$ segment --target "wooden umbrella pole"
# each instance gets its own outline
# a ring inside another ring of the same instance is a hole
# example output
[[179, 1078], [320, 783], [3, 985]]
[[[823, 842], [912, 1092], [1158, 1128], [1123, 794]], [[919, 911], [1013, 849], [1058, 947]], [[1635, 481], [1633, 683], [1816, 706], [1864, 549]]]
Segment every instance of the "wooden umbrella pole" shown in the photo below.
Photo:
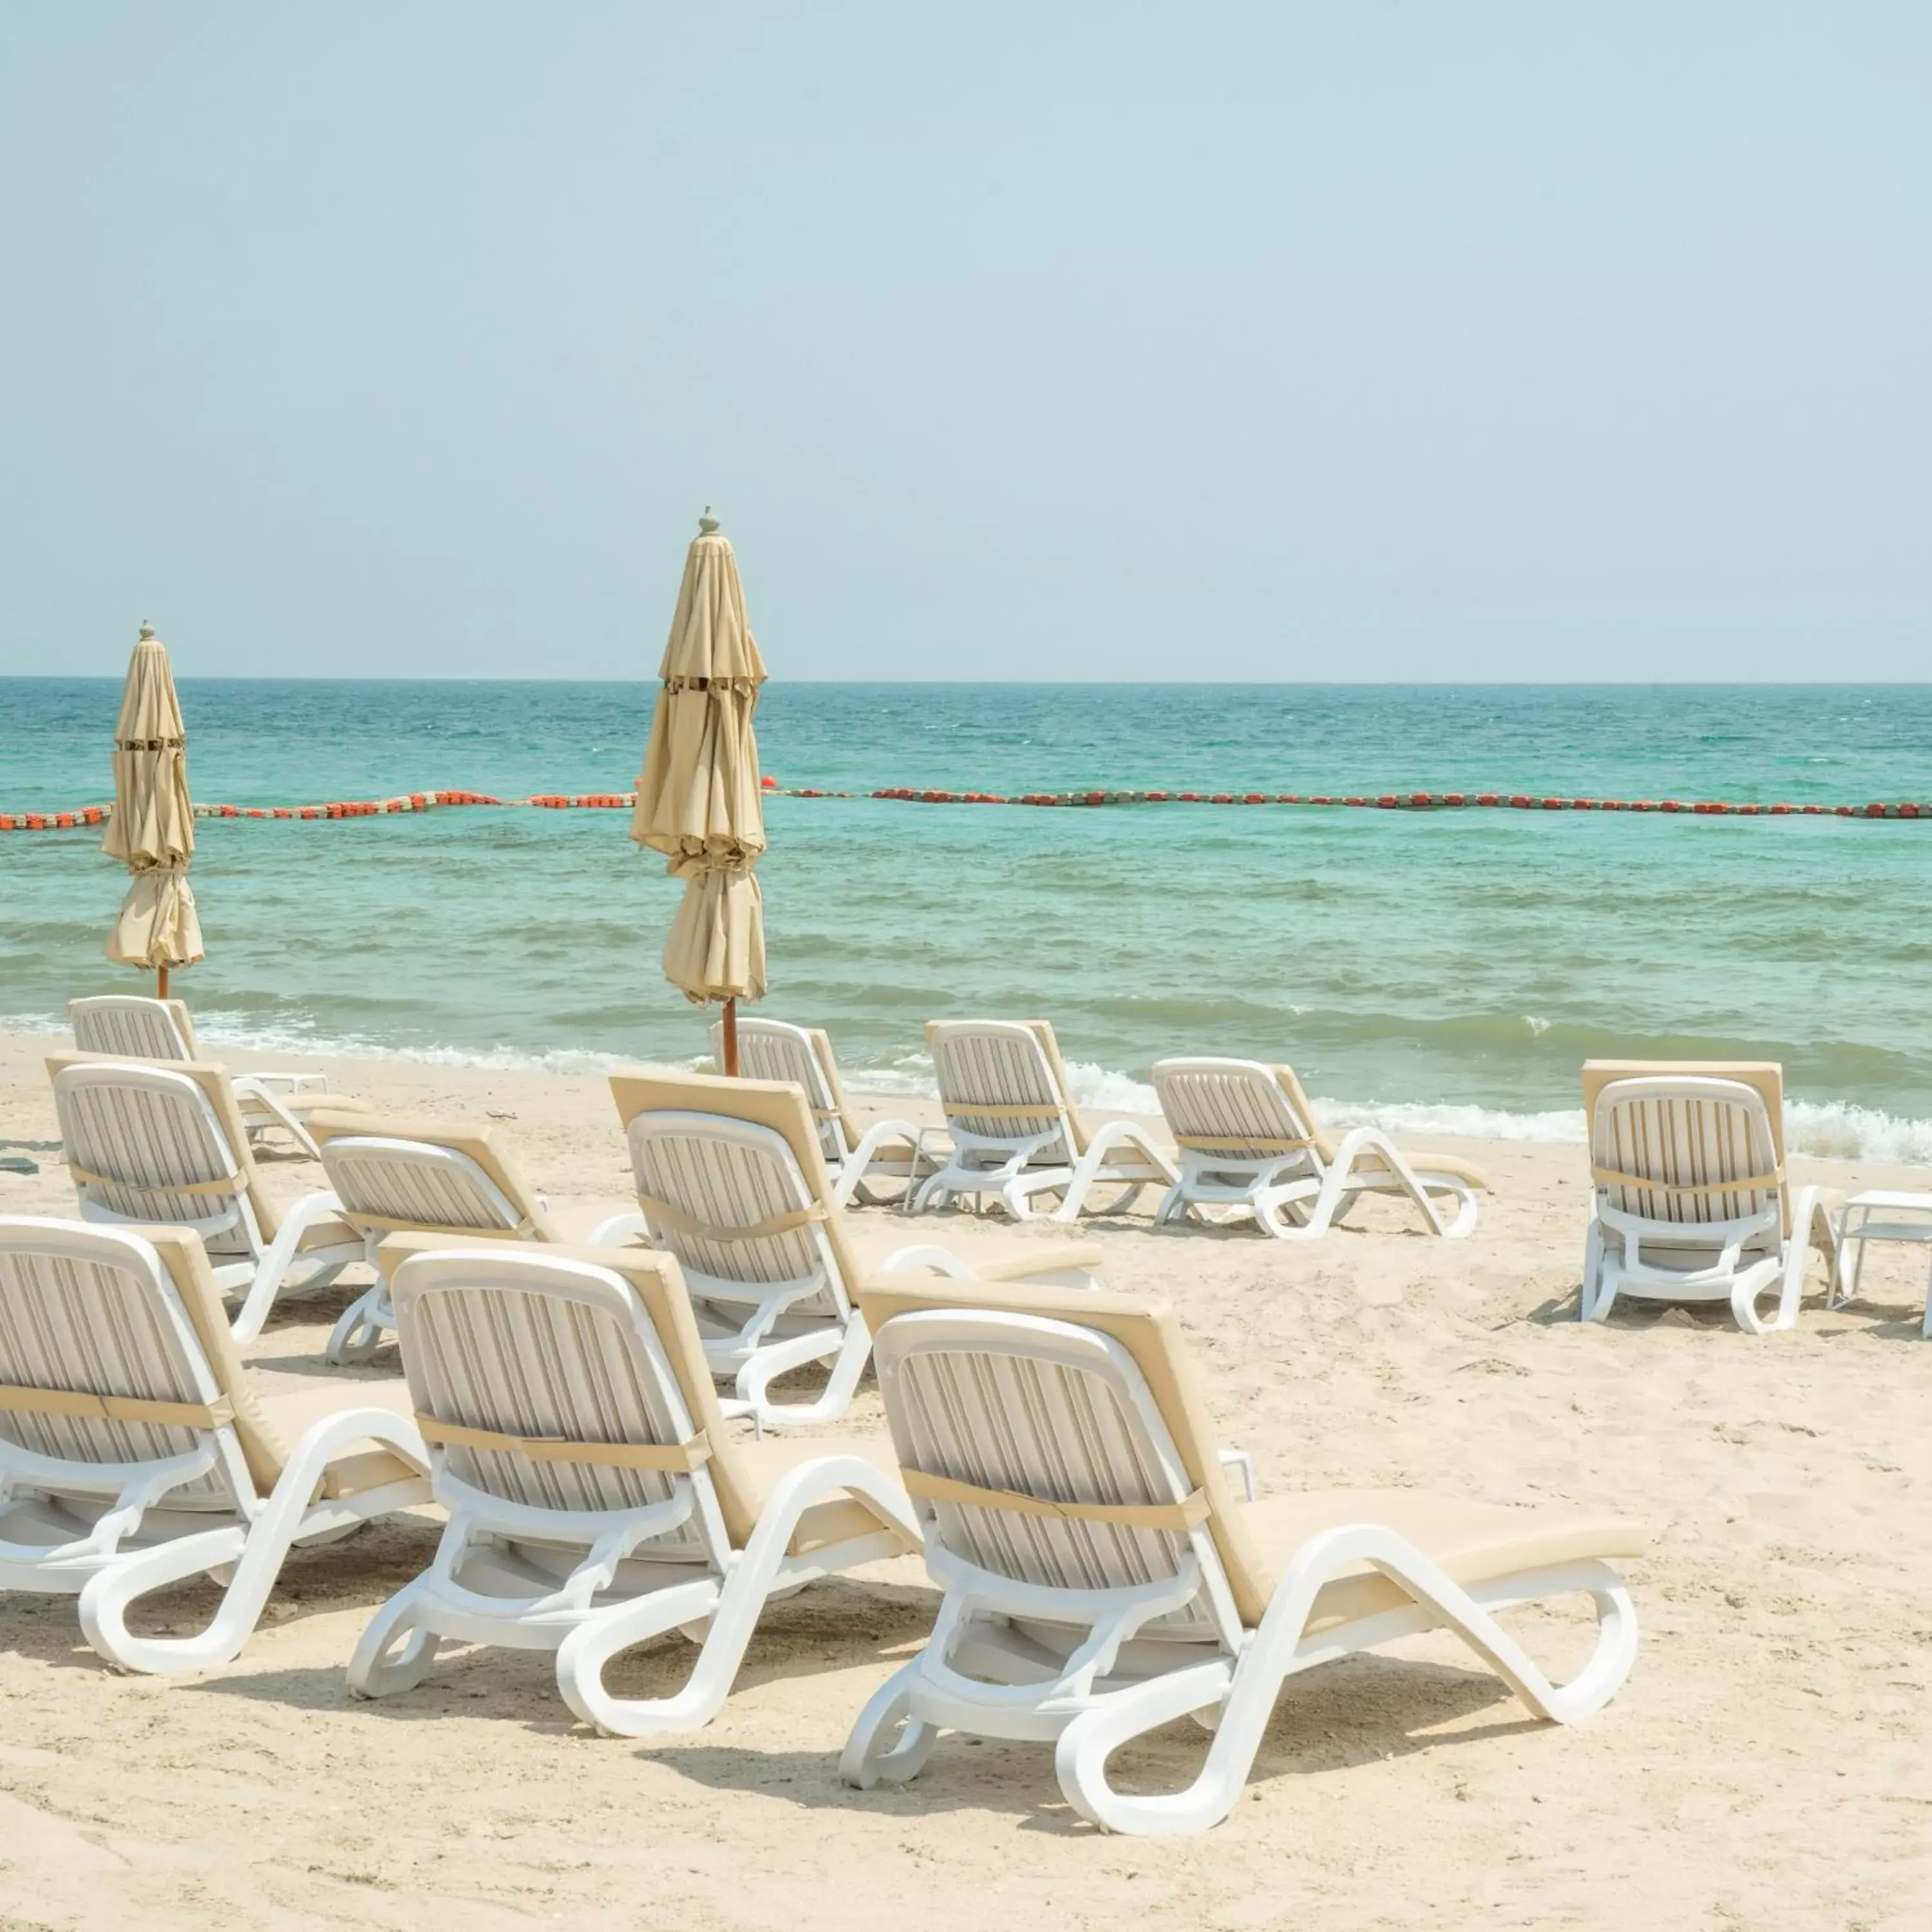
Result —
[[158, 968], [158, 998], [166, 1000], [169, 994], [169, 968], [164, 964]]
[[735, 1078], [739, 1075], [736, 1004], [735, 998], [729, 998], [724, 1002], [722, 1021], [724, 1071], [727, 1076]]

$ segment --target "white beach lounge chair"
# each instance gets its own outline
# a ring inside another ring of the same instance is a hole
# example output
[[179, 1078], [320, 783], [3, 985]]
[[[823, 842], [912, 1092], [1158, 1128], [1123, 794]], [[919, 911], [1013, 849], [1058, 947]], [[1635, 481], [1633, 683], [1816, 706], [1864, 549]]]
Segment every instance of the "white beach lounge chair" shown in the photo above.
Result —
[[[116, 994], [70, 1000], [68, 1009], [77, 1049], [120, 1059], [146, 1059], [169, 1062], [202, 1062], [187, 1006], [178, 1000]], [[314, 1107], [355, 1106], [357, 1102], [327, 1094], [326, 1075], [291, 1072], [259, 1072], [230, 1076], [249, 1136], [255, 1141], [277, 1128], [286, 1132], [303, 1152], [314, 1158], [316, 1147], [305, 1122], [305, 1114]]]
[[1059, 1192], [1064, 1198], [1052, 1218], [1064, 1222], [1076, 1220], [1094, 1186], [1121, 1187], [1107, 1211], [1120, 1212], [1150, 1184], [1171, 1187], [1179, 1178], [1174, 1165], [1140, 1128], [1129, 1121], [1108, 1122], [1090, 1132], [1071, 1103], [1066, 1076], [1052, 1029], [1047, 1022], [966, 1021], [929, 1022], [926, 1030], [953, 1151], [944, 1166], [920, 1184], [913, 1198], [915, 1211], [959, 1196], [996, 1196], [1017, 1220], [1032, 1218], [1031, 1199], [1040, 1192]]
[[[1474, 1188], [1487, 1185], [1478, 1170], [1450, 1156], [1400, 1151], [1387, 1135], [1370, 1126], [1350, 1130], [1337, 1144], [1322, 1132], [1292, 1069], [1234, 1058], [1193, 1058], [1166, 1059], [1153, 1066], [1152, 1078], [1181, 1157], [1181, 1174], [1156, 1212], [1156, 1221], [1164, 1223], [1198, 1208], [1221, 1206], [1250, 1212], [1264, 1232], [1282, 1240], [1318, 1239], [1366, 1193], [1402, 1194], [1413, 1201], [1430, 1232], [1450, 1238], [1466, 1237], [1478, 1218]], [[1444, 1208], [1454, 1202], [1454, 1217], [1445, 1220]]]
[[[238, 1655], [254, 1630], [291, 1545], [334, 1540], [370, 1519], [428, 1502], [427, 1453], [395, 1386], [343, 1382], [291, 1397], [264, 1397], [237, 1358], [214, 1279], [198, 1236], [182, 1228], [106, 1228], [69, 1221], [0, 1217], [0, 1589], [79, 1594], [80, 1622], [88, 1641], [103, 1658], [130, 1670], [165, 1672], [220, 1664]], [[212, 1621], [194, 1636], [142, 1636], [127, 1629], [128, 1607], [147, 1594], [206, 1573], [224, 1586]]]
[[[386, 1604], [362, 1635], [349, 1670], [351, 1689], [368, 1696], [406, 1690], [422, 1679], [441, 1637], [556, 1652], [558, 1689], [576, 1715], [612, 1736], [649, 1736], [702, 1726], [722, 1707], [766, 1602], [824, 1576], [917, 1547], [918, 1534], [883, 1444], [736, 1442], [728, 1437], [676, 1259], [660, 1252], [476, 1244], [453, 1250], [430, 1236], [398, 1235], [383, 1245], [410, 1394], [431, 1454], [434, 1496], [450, 1518], [433, 1565]], [[604, 1687], [604, 1666], [619, 1652], [676, 1628], [700, 1646], [691, 1677], [675, 1695], [658, 1699], [618, 1698]]]
[[[1179, 1330], [1167, 1307], [1114, 1296], [949, 1283], [879, 1283], [863, 1292], [894, 1448], [925, 1533], [927, 1568], [945, 1593], [928, 1644], [868, 1702], [848, 1742], [840, 1768], [854, 1785], [910, 1778], [928, 1758], [938, 1730], [1054, 1743], [1060, 1786], [1078, 1814], [1106, 1829], [1159, 1835], [1205, 1828], [1228, 1816], [1244, 1784], [1286, 1676], [1433, 1628], [1454, 1633], [1539, 1716], [1568, 1724], [1594, 1713], [1625, 1682], [1638, 1640], [1633, 1606], [1611, 1561], [1641, 1552], [1646, 1538], [1639, 1523], [1558, 1509], [1517, 1510], [1402, 1490], [1293, 1492], [1261, 1502], [1234, 1501]], [[1593, 1600], [1600, 1629], [1594, 1654], [1567, 1685], [1553, 1686], [1496, 1616], [1506, 1605], [1574, 1593]], [[1214, 1732], [1200, 1775], [1178, 1792], [1132, 1796], [1109, 1784], [1108, 1758], [1120, 1745], [1190, 1714]]]
[[[310, 1120], [329, 1187], [298, 1202], [291, 1215], [340, 1223], [362, 1244], [362, 1258], [373, 1267], [380, 1243], [392, 1232], [413, 1231], [447, 1235], [554, 1243], [565, 1238], [550, 1217], [546, 1198], [528, 1185], [500, 1136], [487, 1126], [361, 1114], [320, 1114]], [[343, 1313], [328, 1340], [325, 1358], [335, 1364], [367, 1360], [395, 1325], [380, 1272], [376, 1282]]]
[[122, 1062], [70, 1052], [47, 1059], [66, 1160], [77, 1190], [81, 1219], [106, 1225], [160, 1223], [192, 1228], [203, 1239], [220, 1287], [242, 1300], [232, 1330], [238, 1341], [254, 1340], [284, 1285], [320, 1287], [365, 1252], [362, 1238], [314, 1197], [281, 1216], [266, 1197], [254, 1165], [233, 1089], [224, 1068], [202, 1063]]
[[[826, 1031], [764, 1018], [740, 1018], [736, 1023], [740, 1073], [747, 1078], [793, 1083], [803, 1089], [818, 1130], [824, 1156], [838, 1204], [883, 1204], [874, 1184], [882, 1179], [896, 1184], [894, 1192], [902, 1194], [916, 1178], [922, 1161], [921, 1130], [904, 1119], [883, 1118], [862, 1132], [857, 1128], [846, 1100], [836, 1057]], [[722, 1067], [722, 1024], [711, 1028], [714, 1059]]]
[[[1582, 1072], [1594, 1189], [1580, 1306], [1581, 1319], [1603, 1322], [1619, 1296], [1678, 1302], [1728, 1301], [1739, 1328], [1756, 1334], [1796, 1325], [1808, 1251], [1815, 1246], [1826, 1259], [1828, 1287], [1837, 1270], [1837, 1233], [1818, 1186], [1792, 1190], [1784, 1172], [1783, 1071], [1776, 1063], [1654, 1063], [1589, 1061]], [[1778, 1306], [1768, 1322], [1758, 1313], [1758, 1300], [1775, 1291]]]
[[[611, 1088], [630, 1151], [640, 1207], [601, 1224], [591, 1238], [600, 1247], [638, 1236], [676, 1257], [695, 1306], [706, 1358], [717, 1379], [736, 1382], [734, 1412], [749, 1413], [760, 1425], [828, 1422], [845, 1413], [869, 1353], [869, 1335], [854, 1306], [854, 1288], [868, 1275], [913, 1269], [1089, 1286], [1102, 1252], [1090, 1243], [1035, 1242], [970, 1264], [932, 1244], [891, 1246], [862, 1237], [833, 1196], [815, 1124], [802, 1089], [787, 1083], [704, 1076], [614, 1075]], [[776, 1378], [818, 1360], [829, 1364], [826, 1388], [810, 1403], [781, 1403], [768, 1392]]]

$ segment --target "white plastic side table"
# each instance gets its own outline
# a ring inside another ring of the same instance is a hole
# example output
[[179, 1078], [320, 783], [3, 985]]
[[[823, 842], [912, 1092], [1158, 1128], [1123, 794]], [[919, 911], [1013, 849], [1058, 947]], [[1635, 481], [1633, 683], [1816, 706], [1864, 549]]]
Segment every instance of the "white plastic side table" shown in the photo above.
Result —
[[[1932, 1193], [1873, 1190], [1858, 1194], [1846, 1204], [1839, 1238], [1838, 1262], [1831, 1305], [1838, 1306], [1858, 1297], [1864, 1260], [1865, 1244], [1874, 1240], [1932, 1246]], [[1928, 1279], [1927, 1308], [1921, 1331], [1922, 1339], [1932, 1339], [1932, 1279]], [[1858, 1249], [1855, 1264], [1852, 1261], [1851, 1251], [1855, 1243]], [[1851, 1272], [1849, 1286], [1846, 1280], [1848, 1266]]]

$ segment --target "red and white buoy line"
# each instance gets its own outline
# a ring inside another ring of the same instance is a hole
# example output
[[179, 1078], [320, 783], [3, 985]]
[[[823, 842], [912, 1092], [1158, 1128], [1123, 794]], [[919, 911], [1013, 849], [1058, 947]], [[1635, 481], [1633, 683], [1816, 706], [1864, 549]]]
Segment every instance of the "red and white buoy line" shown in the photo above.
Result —
[[[1932, 820], [1932, 806], [1910, 802], [1835, 805], [1603, 799], [1495, 793], [1412, 793], [1346, 795], [1151, 790], [1087, 790], [1013, 794], [892, 787], [860, 794], [806, 788], [781, 788], [767, 777], [763, 788], [772, 795], [801, 798], [866, 799], [929, 804], [1083, 808], [1173, 803], [1227, 806], [1281, 806], [1414, 811], [1481, 808], [1548, 812], [1573, 811], [1719, 816], [1826, 816], [1864, 820]], [[463, 790], [410, 793], [382, 800], [338, 801], [298, 806], [245, 807], [226, 803], [196, 804], [196, 818], [322, 820], [424, 812], [436, 808], [470, 806], [630, 810], [634, 794], [539, 794], [513, 800]], [[112, 814], [112, 806], [91, 805], [62, 812], [0, 813], [0, 832], [79, 830], [100, 826]]]

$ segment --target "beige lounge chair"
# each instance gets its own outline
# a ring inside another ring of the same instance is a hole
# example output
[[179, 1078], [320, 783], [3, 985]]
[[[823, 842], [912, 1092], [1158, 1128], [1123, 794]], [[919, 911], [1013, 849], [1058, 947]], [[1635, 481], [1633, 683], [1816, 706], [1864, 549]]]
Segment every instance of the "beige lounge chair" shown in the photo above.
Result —
[[[868, 1240], [836, 1201], [814, 1118], [802, 1089], [786, 1083], [700, 1076], [617, 1074], [610, 1083], [631, 1155], [639, 1208], [610, 1218], [592, 1233], [593, 1245], [618, 1244], [639, 1235], [678, 1258], [715, 1377], [736, 1384], [733, 1412], [751, 1414], [760, 1425], [831, 1421], [845, 1412], [868, 1354], [869, 1336], [853, 1304], [855, 1285], [868, 1275], [908, 1270], [1089, 1285], [1102, 1252], [1092, 1244], [1038, 1241], [970, 1264], [940, 1246]], [[775, 1378], [817, 1360], [830, 1365], [824, 1393], [808, 1403], [781, 1403], [769, 1393]]]
[[[1785, 1171], [1782, 1069], [1777, 1063], [1643, 1062], [1587, 1061], [1582, 1075], [1594, 1190], [1580, 1306], [1581, 1319], [1603, 1322], [1619, 1296], [1678, 1302], [1727, 1301], [1740, 1328], [1756, 1334], [1796, 1325], [1808, 1250], [1815, 1247], [1826, 1260], [1828, 1294], [1838, 1264], [1837, 1234], [1820, 1187], [1792, 1188]], [[1778, 1308], [1768, 1322], [1758, 1313], [1757, 1300], [1775, 1289]]]
[[[434, 1496], [450, 1518], [432, 1566], [386, 1604], [362, 1635], [349, 1670], [350, 1688], [365, 1696], [390, 1694], [419, 1683], [442, 1637], [556, 1651], [558, 1689], [576, 1715], [613, 1736], [649, 1736], [703, 1725], [722, 1706], [765, 1603], [824, 1576], [917, 1548], [918, 1534], [882, 1443], [743, 1442], [728, 1436], [676, 1259], [657, 1252], [477, 1243], [454, 1248], [436, 1238], [407, 1234], [382, 1244], [408, 1390], [431, 1456]], [[615, 1696], [602, 1682], [604, 1665], [620, 1652], [676, 1628], [700, 1646], [690, 1679], [675, 1695], [657, 1699]]]
[[[1236, 1059], [1196, 1058], [1166, 1059], [1153, 1066], [1152, 1078], [1181, 1156], [1181, 1173], [1156, 1212], [1162, 1223], [1203, 1207], [1224, 1207], [1250, 1213], [1264, 1231], [1282, 1240], [1318, 1239], [1366, 1193], [1400, 1194], [1412, 1200], [1430, 1232], [1453, 1239], [1470, 1234], [1478, 1217], [1474, 1189], [1488, 1185], [1478, 1170], [1450, 1155], [1403, 1152], [1381, 1130], [1365, 1126], [1348, 1131], [1337, 1144], [1323, 1132], [1292, 1067]], [[1456, 1206], [1454, 1220], [1445, 1219], [1438, 1196]]]
[[[358, 1113], [320, 1113], [310, 1121], [329, 1187], [298, 1202], [290, 1214], [344, 1227], [362, 1245], [362, 1258], [373, 1266], [378, 1245], [391, 1233], [406, 1231], [515, 1240], [560, 1242], [564, 1237], [550, 1216], [547, 1200], [526, 1182], [503, 1138], [488, 1126]], [[326, 1348], [326, 1358], [337, 1364], [367, 1360], [394, 1325], [380, 1274], [376, 1282], [340, 1318]]]
[[[428, 1501], [428, 1456], [398, 1385], [337, 1382], [296, 1397], [265, 1397], [237, 1357], [214, 1275], [198, 1235], [181, 1227], [101, 1227], [68, 1220], [0, 1217], [0, 1588], [78, 1594], [80, 1621], [88, 1641], [101, 1657], [129, 1670], [161, 1672], [219, 1664], [238, 1655], [252, 1632], [291, 1545], [338, 1537], [363, 1522]], [[138, 1636], [126, 1628], [128, 1606], [147, 1594], [205, 1573], [224, 1586], [212, 1621], [194, 1636]]]
[[[1108, 1830], [1161, 1834], [1204, 1828], [1226, 1816], [1238, 1797], [1286, 1676], [1341, 1657], [1438, 1628], [1455, 1634], [1540, 1717], [1573, 1723], [1598, 1710], [1624, 1682], [1637, 1645], [1634, 1610], [1612, 1561], [1641, 1552], [1646, 1534], [1637, 1522], [1560, 1509], [1517, 1510], [1408, 1490], [1290, 1492], [1259, 1503], [1234, 1500], [1192, 1364], [1168, 1307], [1121, 1297], [953, 1282], [869, 1283], [862, 1292], [895, 1452], [924, 1532], [928, 1570], [945, 1593], [928, 1644], [867, 1703], [844, 1749], [841, 1772], [856, 1786], [910, 1778], [926, 1760], [938, 1730], [1053, 1743], [1060, 1788], [1079, 1815]], [[1600, 1626], [1594, 1655], [1567, 1686], [1553, 1686], [1495, 1616], [1505, 1605], [1574, 1593], [1592, 1599]], [[1180, 1792], [1134, 1796], [1109, 1784], [1107, 1761], [1121, 1744], [1190, 1714], [1214, 1732], [1201, 1774]]]
[[[117, 1058], [200, 1063], [202, 1061], [187, 1006], [179, 1000], [116, 994], [70, 1000], [68, 1010], [77, 1049]], [[230, 1076], [244, 1124], [252, 1140], [278, 1128], [288, 1132], [303, 1152], [314, 1158], [317, 1150], [305, 1116], [316, 1108], [342, 1108], [360, 1104], [344, 1096], [328, 1095], [326, 1076], [320, 1072], [260, 1072]]]
[[912, 1201], [915, 1211], [958, 1196], [995, 1196], [1017, 1220], [1032, 1218], [1034, 1196], [1056, 1191], [1064, 1197], [1052, 1218], [1065, 1222], [1076, 1220], [1095, 1185], [1122, 1188], [1107, 1211], [1120, 1212], [1150, 1184], [1171, 1188], [1179, 1178], [1175, 1166], [1140, 1127], [1128, 1121], [1112, 1121], [1090, 1130], [1071, 1103], [1070, 1084], [1052, 1028], [1048, 1022], [966, 1020], [928, 1022], [926, 1030], [952, 1149], [944, 1165], [918, 1186]]
[[106, 1225], [160, 1223], [192, 1228], [202, 1238], [219, 1286], [242, 1299], [232, 1330], [238, 1341], [254, 1339], [285, 1282], [311, 1288], [327, 1285], [345, 1265], [363, 1258], [364, 1242], [333, 1214], [302, 1206], [284, 1218], [266, 1196], [254, 1164], [236, 1094], [224, 1068], [205, 1063], [130, 1062], [70, 1052], [47, 1058], [66, 1158], [77, 1190], [81, 1219]]
[[[794, 1083], [803, 1090], [818, 1128], [822, 1151], [838, 1204], [848, 1206], [855, 1197], [866, 1205], [883, 1204], [873, 1184], [882, 1179], [897, 1184], [896, 1192], [902, 1196], [929, 1160], [922, 1154], [922, 1130], [908, 1120], [885, 1118], [860, 1131], [844, 1095], [838, 1064], [827, 1032], [770, 1018], [742, 1017], [736, 1022], [740, 1071], [746, 1078]], [[722, 1066], [722, 1023], [711, 1028], [714, 1060]]]

